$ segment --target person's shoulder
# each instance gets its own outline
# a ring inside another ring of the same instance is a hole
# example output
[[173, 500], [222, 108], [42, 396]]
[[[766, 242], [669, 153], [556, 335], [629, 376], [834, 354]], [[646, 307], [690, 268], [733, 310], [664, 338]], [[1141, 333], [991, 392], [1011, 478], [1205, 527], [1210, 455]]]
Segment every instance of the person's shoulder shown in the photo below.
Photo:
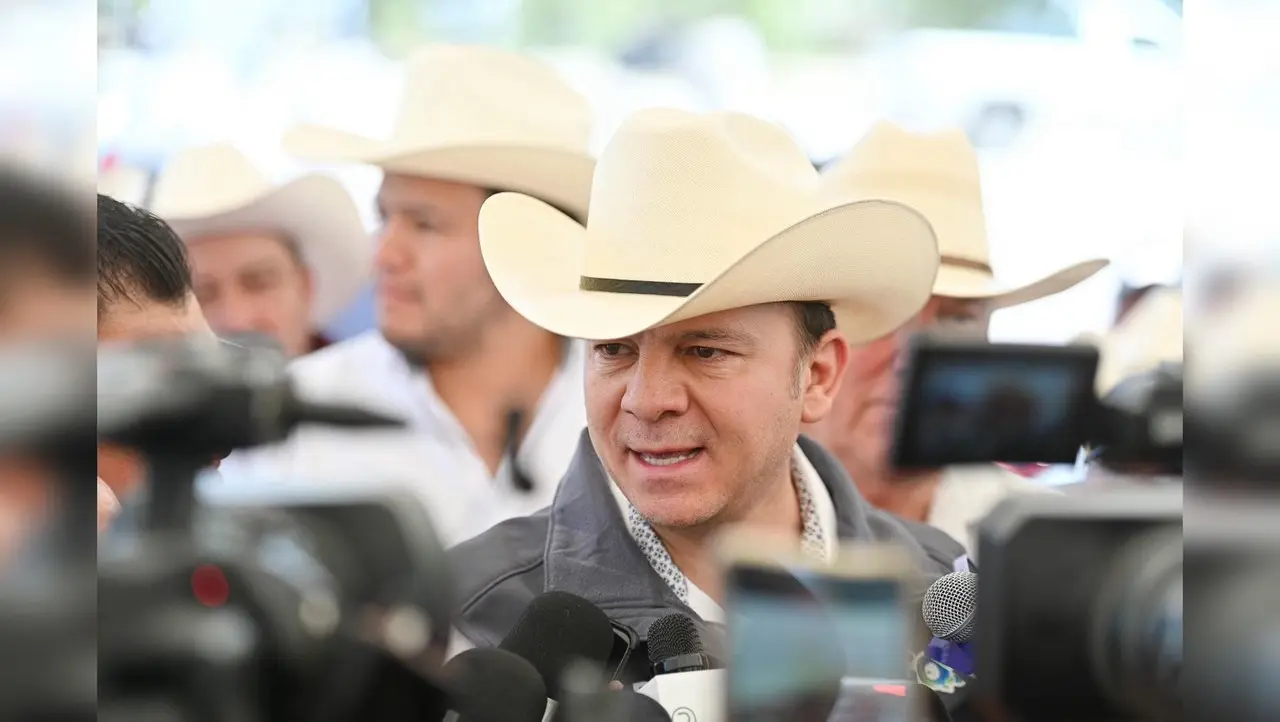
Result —
[[517, 620], [528, 604], [544, 590], [544, 556], [549, 526], [549, 513], [545, 510], [533, 515], [508, 519], [471, 538], [452, 547], [447, 552], [458, 610], [455, 627], [474, 644], [496, 645]]
[[956, 561], [966, 554], [966, 548], [949, 534], [928, 524], [908, 520], [879, 509], [871, 509], [868, 513], [868, 520], [878, 541], [893, 542], [918, 552], [918, 562], [922, 571], [931, 574], [943, 574], [951, 572]]
[[394, 353], [378, 331], [372, 330], [297, 358], [290, 363], [289, 370], [293, 378], [302, 384], [317, 384], [352, 378], [349, 374], [356, 372], [365, 375], [369, 373], [370, 365]]

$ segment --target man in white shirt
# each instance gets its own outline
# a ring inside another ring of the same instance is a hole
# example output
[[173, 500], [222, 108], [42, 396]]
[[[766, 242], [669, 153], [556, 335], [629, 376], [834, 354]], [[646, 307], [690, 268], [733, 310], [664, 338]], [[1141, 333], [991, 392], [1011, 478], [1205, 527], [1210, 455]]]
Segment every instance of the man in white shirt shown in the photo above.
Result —
[[482, 259], [477, 226], [480, 207], [495, 192], [510, 190], [531, 194], [585, 221], [595, 163], [588, 150], [592, 117], [586, 100], [547, 67], [533, 59], [492, 48], [444, 45], [427, 47], [407, 60], [405, 95], [392, 139], [374, 140], [327, 128], [304, 125], [286, 134], [285, 148], [304, 158], [374, 164], [385, 172], [377, 202], [382, 222], [375, 261], [380, 330], [332, 346], [296, 362], [293, 375], [304, 392], [318, 397], [358, 403], [406, 418], [409, 431], [355, 433], [331, 430], [303, 430], [284, 446], [231, 457], [223, 468], [224, 477], [357, 484], [388, 482], [407, 485], [421, 494], [446, 544], [463, 540], [510, 516], [529, 513], [548, 504], [569, 461], [583, 423], [580, 347], [521, 318], [499, 295]]
[[961, 130], [930, 134], [916, 134], [882, 122], [847, 156], [823, 174], [835, 192], [861, 196], [872, 193], [910, 205], [923, 213], [937, 233], [941, 264], [929, 302], [917, 316], [895, 332], [852, 350], [847, 378], [831, 413], [805, 430], [838, 456], [863, 495], [873, 504], [906, 519], [925, 522], [945, 531], [973, 551], [972, 528], [1004, 495], [1015, 492], [1042, 492], [1050, 489], [998, 465], [951, 467], [907, 475], [887, 465], [899, 395], [898, 372], [906, 342], [919, 331], [937, 329], [986, 341], [992, 312], [1070, 289], [1108, 265], [1104, 260], [1088, 260], [1021, 287], [1009, 287], [996, 282], [990, 264], [977, 155]]
[[[734, 526], [787, 538], [817, 560], [832, 560], [840, 541], [897, 543], [929, 580], [949, 571], [964, 549], [936, 529], [900, 520], [867, 505], [830, 453], [799, 434], [801, 422], [818, 422], [829, 410], [847, 366], [849, 345], [887, 334], [915, 315], [928, 298], [938, 262], [934, 235], [919, 212], [872, 196], [833, 204], [805, 154], [784, 129], [738, 113], [697, 114], [664, 108], [636, 112], [623, 124], [601, 156], [589, 230], [528, 195], [506, 193], [492, 199], [481, 212], [481, 244], [490, 273], [510, 305], [533, 323], [560, 335], [591, 339], [585, 373], [586, 430], [550, 509], [507, 521], [451, 550], [450, 559], [460, 606], [455, 628], [470, 645], [498, 645], [530, 601], [548, 590], [581, 595], [644, 640], [654, 619], [678, 611], [696, 620], [711, 651], [724, 642], [715, 625], [725, 620], [722, 575], [710, 548], [717, 533]], [[621, 681], [648, 678], [643, 665]]]

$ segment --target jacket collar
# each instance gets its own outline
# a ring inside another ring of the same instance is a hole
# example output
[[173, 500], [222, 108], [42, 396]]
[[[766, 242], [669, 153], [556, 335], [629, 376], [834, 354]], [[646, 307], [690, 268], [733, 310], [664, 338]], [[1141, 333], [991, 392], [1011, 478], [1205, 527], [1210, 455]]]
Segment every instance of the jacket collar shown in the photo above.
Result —
[[[651, 566], [630, 535], [610, 491], [606, 475], [587, 432], [583, 431], [572, 462], [558, 489], [550, 510], [548, 538], [545, 553], [545, 588], [570, 592], [593, 602], [611, 618], [632, 627], [644, 638], [650, 623], [674, 610], [682, 612], [698, 622], [696, 614], [680, 601]], [[842, 540], [871, 538], [866, 504], [839, 463], [815, 442], [802, 436], [797, 441], [828, 490], [836, 512], [837, 532]], [[703, 629], [703, 642], [718, 635], [707, 635]], [[714, 656], [717, 652], [710, 643], [707, 650]]]

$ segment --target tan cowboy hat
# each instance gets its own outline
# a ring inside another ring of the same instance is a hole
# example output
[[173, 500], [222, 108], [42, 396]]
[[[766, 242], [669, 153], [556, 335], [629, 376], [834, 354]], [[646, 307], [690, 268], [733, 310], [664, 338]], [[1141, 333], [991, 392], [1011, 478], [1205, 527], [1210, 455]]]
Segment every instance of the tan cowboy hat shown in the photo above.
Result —
[[281, 185], [274, 185], [244, 154], [226, 143], [190, 148], [175, 155], [157, 179], [150, 210], [170, 224], [188, 243], [207, 236], [247, 230], [273, 230], [287, 233], [298, 245], [298, 249], [314, 277], [313, 323], [321, 326], [329, 321], [351, 301], [371, 276], [373, 251], [370, 237], [349, 194], [334, 178], [311, 173]]
[[403, 99], [391, 139], [374, 139], [326, 127], [305, 124], [285, 133], [284, 146], [290, 153], [313, 160], [371, 164], [390, 172], [456, 181], [493, 189], [528, 193], [585, 218], [594, 164], [589, 149], [593, 113], [587, 100], [539, 60], [497, 49], [477, 46], [433, 45], [416, 52], [407, 61]]
[[823, 172], [833, 189], [859, 197], [879, 197], [899, 201], [919, 210], [929, 219], [937, 234], [942, 261], [933, 291], [935, 295], [968, 299], [987, 299], [995, 309], [1014, 306], [1062, 292], [1091, 277], [1109, 263], [1101, 259], [1082, 262], [1024, 286], [1010, 287], [996, 281], [991, 266], [977, 154], [963, 131], [951, 130], [928, 134], [913, 133], [887, 122], [881, 122], [846, 156]]
[[1096, 390], [1099, 395], [1105, 395], [1126, 379], [1155, 369], [1163, 363], [1182, 363], [1184, 342], [1182, 293], [1180, 289], [1163, 287], [1154, 289], [1139, 302], [1119, 325], [1101, 337], [1091, 334], [1081, 336], [1075, 341], [1098, 346], [1100, 359], [1096, 382]]
[[559, 335], [591, 339], [622, 338], [656, 326], [715, 312], [768, 302], [819, 301], [831, 303], [839, 328], [856, 343], [875, 338], [900, 326], [927, 304], [938, 263], [935, 235], [922, 215], [901, 203], [870, 197], [833, 202], [806, 155], [783, 129], [771, 123], [739, 113], [696, 114], [680, 110], [655, 108], [638, 112], [625, 121], [603, 151], [594, 178], [591, 219], [586, 229], [536, 198], [507, 192], [486, 200], [479, 217], [481, 249], [492, 280], [508, 303], [530, 321]]
[[97, 193], [131, 205], [139, 206], [144, 204], [150, 182], [150, 175], [141, 168], [121, 163], [115, 163], [99, 170], [97, 178]]

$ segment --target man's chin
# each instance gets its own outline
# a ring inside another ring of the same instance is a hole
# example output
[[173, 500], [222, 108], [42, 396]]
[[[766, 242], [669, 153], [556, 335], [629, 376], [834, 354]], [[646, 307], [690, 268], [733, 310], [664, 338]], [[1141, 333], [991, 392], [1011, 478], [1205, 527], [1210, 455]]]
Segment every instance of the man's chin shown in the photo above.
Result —
[[703, 504], [683, 504], [671, 503], [672, 499], [647, 503], [643, 502], [636, 507], [640, 514], [653, 526], [668, 529], [678, 530], [694, 528], [704, 525], [716, 517], [719, 510], [710, 508]]

